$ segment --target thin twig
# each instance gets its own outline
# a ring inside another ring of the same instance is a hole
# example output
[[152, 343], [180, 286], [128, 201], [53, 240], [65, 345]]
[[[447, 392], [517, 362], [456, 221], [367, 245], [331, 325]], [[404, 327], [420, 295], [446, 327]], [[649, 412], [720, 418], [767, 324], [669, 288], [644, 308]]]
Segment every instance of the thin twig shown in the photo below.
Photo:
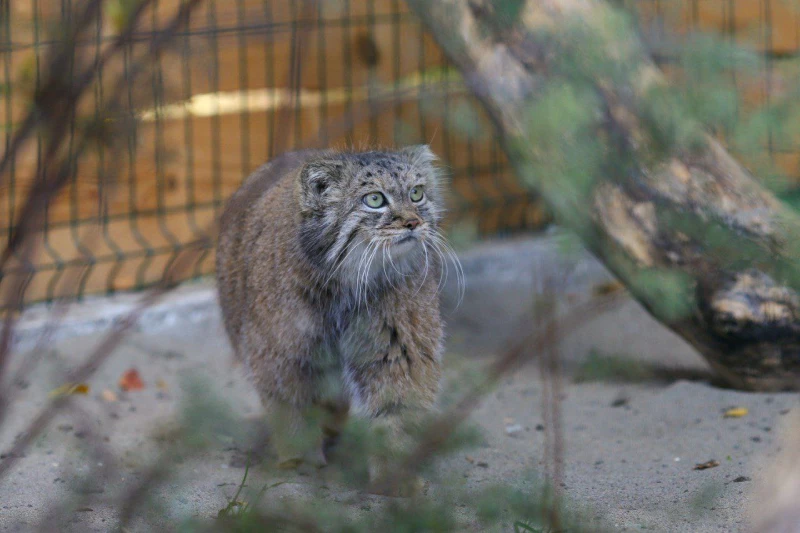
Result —
[[[68, 181], [74, 172], [73, 158], [79, 158], [91, 144], [90, 137], [84, 133], [78, 142], [72, 157], [62, 162], [56, 171], [45, 175], [43, 179], [37, 181], [20, 213], [18, 226], [14, 229], [0, 257], [0, 273], [5, 266], [7, 261], [21, 248], [33, 231], [41, 226], [46, 208]], [[126, 85], [138, 76], [147, 62], [156, 58], [171, 41], [179, 28], [188, 23], [191, 12], [199, 5], [202, 0], [192, 0], [182, 5], [169, 24], [159, 31], [151, 42], [147, 53], [136, 62], [127, 74], [119, 77], [105, 111], [101, 116], [110, 116], [119, 105], [119, 101]], [[12, 332], [15, 321], [15, 313], [20, 306], [24, 295], [24, 285], [20, 284], [9, 289], [11, 305], [5, 305], [9, 310], [6, 315], [0, 340], [0, 375], [3, 375], [11, 346]], [[58, 149], [50, 145], [44, 171], [48, 172], [52, 163], [51, 158]], [[33, 254], [32, 244], [29, 243], [25, 257]], [[132, 18], [129, 24], [135, 24], [136, 19]], [[77, 104], [76, 100], [71, 102], [73, 106]]]
[[[94, 374], [99, 367], [110, 355], [120, 343], [128, 332], [136, 323], [141, 313], [155, 303], [175, 286], [175, 279], [182, 271], [186, 270], [199, 253], [203, 253], [206, 246], [205, 241], [198, 241], [195, 250], [184, 250], [183, 258], [179, 256], [173, 264], [170, 272], [165, 273], [161, 284], [144, 295], [138, 305], [129, 313], [118, 321], [110, 332], [80, 367], [70, 373], [66, 383], [79, 383], [85, 381]], [[73, 395], [61, 395], [53, 399], [45, 406], [37, 417], [33, 420], [8, 452], [6, 459], [0, 462], [0, 479], [7, 474], [10, 468], [14, 465], [21, 454], [35, 439], [61, 409], [70, 404]]]
[[[77, 82], [67, 92], [57, 86], [48, 91], [47, 82], [37, 97], [36, 104], [28, 113], [12, 139], [0, 162], [0, 186], [8, 166], [33, 133], [36, 125], [45, 120], [57, 127], [65, 127], [68, 121], [63, 119], [74, 109], [84, 92], [109, 60], [131, 41], [138, 20], [145, 9], [154, 0], [141, 0], [132, 12], [125, 28], [108, 48], [77, 78]], [[51, 75], [46, 80], [50, 83], [62, 77], [53, 74], [65, 69], [71, 63], [70, 58], [73, 53], [72, 45], [77, 41], [78, 37], [102, 12], [102, 0], [89, 0], [86, 6], [70, 34], [64, 40], [64, 44], [48, 62]], [[57, 115], [52, 111], [58, 111], [58, 106], [65, 106]], [[61, 120], [52, 121], [53, 116], [58, 116]], [[59, 135], [54, 137], [60, 140], [63, 136]]]
[[[276, 124], [291, 124], [291, 114], [297, 106], [298, 95], [301, 89], [302, 59], [304, 51], [303, 43], [308, 39], [308, 35], [311, 30], [310, 25], [304, 25], [298, 32], [295, 24], [292, 31], [291, 58], [286, 83], [290, 93], [290, 100], [289, 105], [280, 108], [276, 117]], [[317, 0], [302, 0], [302, 20], [312, 20], [314, 13], [314, 8], [317, 3]], [[281, 154], [287, 150], [291, 142], [288, 135], [278, 135], [275, 141], [276, 154]], [[295, 128], [299, 128], [300, 122], [295, 120]]]
[[[100, 363], [106, 359], [133, 325], [141, 312], [174, 286], [176, 272], [181, 272], [186, 259], [197, 254], [195, 249], [193, 253], [185, 253], [183, 262], [179, 256], [165, 273], [161, 284], [143, 298], [141, 304], [120, 321], [83, 365], [73, 374], [71, 382], [83, 381], [95, 372]], [[162, 29], [152, 41], [146, 55], [137, 62], [128, 74], [119, 78], [107, 109], [115, 110], [125, 84], [137, 76], [146, 62], [154, 59], [173, 38], [176, 30], [188, 22], [191, 12], [203, 0], [192, 0], [182, 5], [169, 24]], [[66, 183], [74, 171], [74, 165], [71, 158], [66, 158], [54, 173], [49, 173], [49, 166], [45, 168], [46, 176], [31, 193], [22, 212], [23, 220], [30, 220], [43, 213], [56, 194]], [[11, 468], [19, 455], [44, 428], [58, 410], [69, 403], [70, 396], [56, 398], [35, 418], [21, 439], [13, 446], [8, 458], [0, 464], [0, 478]], [[14, 317], [13, 310], [8, 310], [0, 342], [0, 375], [3, 375], [10, 351]], [[4, 261], [25, 243], [29, 242], [30, 226], [23, 224], [11, 237], [2, 257]], [[20, 284], [10, 289], [16, 309], [24, 294], [24, 285]], [[90, 144], [88, 135], [84, 134], [78, 143], [74, 157], [79, 157]], [[202, 252], [210, 245], [207, 239], [194, 243], [195, 247]], [[184, 251], [193, 252], [191, 244]], [[48, 152], [56, 153], [51, 147]]]
[[449, 410], [436, 418], [434, 422], [429, 425], [430, 429], [423, 434], [416, 447], [405, 459], [394, 473], [395, 479], [376, 480], [375, 488], [380, 492], [401, 483], [427, 461], [443, 445], [456, 429], [477, 406], [485, 391], [499, 381], [503, 376], [516, 369], [532, 356], [531, 347], [544, 347], [546, 342], [559, 342], [564, 334], [573, 330], [603, 313], [616, 308], [625, 301], [621, 293], [613, 293], [610, 295], [594, 299], [573, 309], [560, 319], [560, 328], [554, 332], [534, 330], [508, 349], [503, 356], [495, 360], [484, 372], [485, 378]]

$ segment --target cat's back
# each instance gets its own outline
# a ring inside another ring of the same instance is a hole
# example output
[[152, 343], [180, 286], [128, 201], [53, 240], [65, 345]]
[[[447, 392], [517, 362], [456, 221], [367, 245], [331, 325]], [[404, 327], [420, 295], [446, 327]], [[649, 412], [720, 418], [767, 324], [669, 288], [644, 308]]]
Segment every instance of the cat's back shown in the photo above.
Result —
[[220, 305], [225, 326], [234, 347], [248, 308], [248, 278], [267, 275], [280, 276], [281, 272], [276, 271], [274, 263], [284, 256], [281, 246], [291, 239], [292, 223], [296, 216], [297, 207], [292, 203], [293, 177], [298, 169], [307, 161], [324, 152], [315, 150], [304, 150], [283, 154], [255, 170], [229, 199], [220, 219], [218, 244], [216, 254], [216, 273]]

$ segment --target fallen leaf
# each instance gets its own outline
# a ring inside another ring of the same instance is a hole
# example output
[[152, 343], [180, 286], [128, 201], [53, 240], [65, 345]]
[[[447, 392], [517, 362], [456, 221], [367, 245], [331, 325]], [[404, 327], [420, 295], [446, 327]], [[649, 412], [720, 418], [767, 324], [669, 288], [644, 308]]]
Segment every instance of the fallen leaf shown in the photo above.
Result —
[[593, 293], [597, 296], [605, 296], [619, 291], [624, 289], [624, 285], [620, 282], [615, 280], [598, 284], [593, 287]]
[[120, 388], [124, 391], [135, 391], [144, 389], [144, 384], [139, 373], [136, 369], [132, 368], [123, 374], [118, 383]]
[[714, 460], [710, 460], [704, 463], [696, 464], [693, 468], [693, 470], [703, 470], [716, 467], [720, 465], [719, 461]]
[[113, 391], [106, 389], [101, 393], [101, 398], [107, 402], [116, 402], [118, 399], [117, 395]]
[[629, 402], [629, 398], [625, 396], [619, 396], [611, 403], [611, 407], [619, 407], [627, 405]]
[[723, 415], [724, 418], [740, 418], [746, 416], [749, 412], [747, 408], [743, 407], [734, 407], [725, 411]]
[[49, 395], [51, 398], [54, 397], [73, 394], [80, 394], [84, 395], [89, 393], [89, 386], [86, 384], [80, 383], [82, 384], [66, 384], [51, 391]]

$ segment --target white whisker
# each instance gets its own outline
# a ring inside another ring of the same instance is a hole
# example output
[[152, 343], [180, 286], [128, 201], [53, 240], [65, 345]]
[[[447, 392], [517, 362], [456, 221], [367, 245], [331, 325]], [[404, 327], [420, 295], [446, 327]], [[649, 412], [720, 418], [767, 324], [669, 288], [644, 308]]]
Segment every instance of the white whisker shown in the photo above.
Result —
[[[392, 279], [388, 274], [386, 270], [386, 266], [387, 250], [389, 247], [389, 242], [384, 240], [382, 250], [382, 264], [384, 275], [386, 279], [389, 283], [392, 289], [397, 289], [396, 288]], [[388, 251], [389, 260], [391, 261], [391, 250]]]
[[459, 295], [457, 305], [460, 305], [464, 297], [466, 289], [465, 273], [456, 253], [443, 236], [436, 231], [431, 238], [440, 246], [450, 259], [453, 262], [456, 273]]
[[429, 267], [429, 263], [427, 249], [427, 247], [423, 239], [421, 242], [425, 259], [425, 265], [424, 276], [417, 289], [412, 296], [412, 298], [416, 296], [424, 285], [425, 281], [426, 281]]
[[407, 278], [408, 274], [403, 273], [399, 270], [397, 268], [393, 261], [391, 254], [391, 248], [389, 251], [389, 255], [390, 263], [395, 272], [400, 275]]
[[447, 270], [446, 259], [440, 249], [439, 245], [436, 240], [432, 240], [432, 248], [439, 258], [440, 262], [440, 266], [439, 270], [440, 274], [440, 278], [437, 287], [437, 293], [440, 293], [447, 279]]
[[364, 271], [364, 299], [365, 309], [370, 312], [368, 299], [369, 283], [370, 279], [369, 278], [371, 266], [375, 256], [379, 248], [379, 244], [376, 240], [372, 253], [369, 258], [366, 264], [366, 267]]
[[356, 250], [359, 245], [363, 244], [366, 240], [366, 237], [354, 244], [350, 244], [349, 250], [342, 259], [338, 263], [330, 274], [323, 283], [323, 287], [329, 283], [336, 273], [342, 266], [346, 261], [349, 256]]
[[358, 267], [356, 273], [356, 298], [357, 308], [360, 304], [361, 278], [361, 270], [372, 247], [376, 243], [370, 241], [361, 256], [359, 260]]

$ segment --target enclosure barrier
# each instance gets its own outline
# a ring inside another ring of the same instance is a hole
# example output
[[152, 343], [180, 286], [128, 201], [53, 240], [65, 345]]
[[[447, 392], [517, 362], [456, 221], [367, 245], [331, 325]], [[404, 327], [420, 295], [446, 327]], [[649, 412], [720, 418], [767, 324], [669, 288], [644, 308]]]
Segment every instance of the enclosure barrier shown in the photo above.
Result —
[[[25, 303], [144, 288], [158, 281], [178, 253], [202, 237], [248, 172], [282, 151], [306, 146], [367, 147], [427, 142], [440, 155], [452, 179], [451, 216], [447, 225], [452, 234], [492, 235], [540, 228], [548, 219], [537, 198], [518, 184], [494, 138], [493, 128], [420, 23], [399, 0], [327, 0], [316, 2], [285, 0], [205, 0], [173, 44], [142, 78], [126, 88], [129, 113], [138, 119], [120, 150], [100, 145], [76, 161], [75, 177], [48, 209], [36, 256], [12, 260], [0, 280], [25, 277]], [[765, 84], [741, 89], [742, 102], [763, 101], [795, 74], [799, 35], [798, 16], [790, 1], [661, 1], [634, 2], [644, 24], [667, 24], [674, 30], [713, 29], [755, 44], [764, 55]], [[4, 126], [5, 151], [40, 86], [42, 61], [58, 42], [60, 25], [79, 0], [0, 0], [0, 68], [2, 72], [0, 121]], [[0, 243], [4, 247], [18, 222], [20, 207], [42, 168], [44, 141], [40, 134], [34, 143], [14, 158], [4, 180], [0, 182]], [[155, 30], [181, 6], [182, 0], [157, 0], [136, 29], [121, 59], [105, 66], [92, 88], [94, 106], [73, 117], [77, 122], [102, 108], [107, 80], [129, 71], [134, 57], [149, 44]], [[108, 0], [92, 37], [77, 42], [81, 53], [95, 58], [119, 31], [118, 10], [123, 0]], [[765, 149], [792, 176], [797, 176], [798, 148], [769, 140]], [[213, 272], [213, 243], [206, 243], [206, 249], [183, 278], [197, 277]]]

